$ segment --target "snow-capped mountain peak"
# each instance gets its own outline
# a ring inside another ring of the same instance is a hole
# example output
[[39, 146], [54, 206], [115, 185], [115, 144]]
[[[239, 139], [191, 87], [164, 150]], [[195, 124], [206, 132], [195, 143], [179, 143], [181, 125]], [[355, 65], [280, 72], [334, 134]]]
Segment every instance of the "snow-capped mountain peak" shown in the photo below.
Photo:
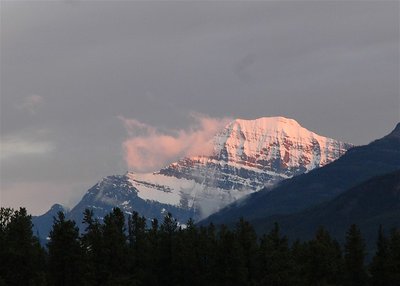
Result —
[[190, 209], [195, 218], [201, 218], [242, 197], [266, 186], [270, 186], [279, 181], [324, 165], [338, 158], [352, 145], [319, 135], [303, 127], [295, 120], [283, 117], [265, 117], [253, 120], [237, 119], [231, 122], [214, 137], [214, 153], [210, 156], [201, 156], [185, 158], [173, 163], [157, 172], [145, 174], [130, 173], [126, 174], [133, 186], [138, 189], [138, 196], [143, 199]]
[[166, 212], [170, 212], [177, 218], [180, 223], [185, 223], [190, 218], [197, 220], [201, 219], [217, 211], [228, 204], [266, 186], [271, 186], [279, 181], [324, 165], [337, 159], [352, 145], [319, 135], [304, 128], [295, 120], [282, 117], [265, 117], [253, 120], [235, 119], [214, 136], [214, 153], [209, 156], [198, 156], [181, 159], [156, 172], [143, 174], [129, 172], [121, 176], [111, 176], [102, 180], [88, 191], [80, 203], [70, 212], [72, 217], [79, 218], [80, 213], [86, 208], [93, 208], [100, 218], [114, 207], [119, 207], [128, 214], [136, 211], [149, 218], [162, 218]]
[[336, 159], [352, 146], [351, 144], [343, 143], [333, 139], [321, 136], [303, 127], [295, 120], [283, 117], [265, 117], [254, 120], [249, 120], [237, 119], [228, 124], [224, 130], [215, 137], [215, 152], [217, 156], [234, 164], [251, 166], [264, 170], [286, 169], [297, 172], [293, 169], [300, 169], [300, 172], [308, 171], [316, 167], [322, 166]]

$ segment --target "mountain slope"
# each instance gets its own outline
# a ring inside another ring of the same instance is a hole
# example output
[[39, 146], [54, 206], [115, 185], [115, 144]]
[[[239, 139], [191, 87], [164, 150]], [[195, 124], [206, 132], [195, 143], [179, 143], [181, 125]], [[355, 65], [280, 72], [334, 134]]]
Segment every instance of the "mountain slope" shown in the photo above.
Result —
[[214, 152], [209, 156], [201, 156], [182, 159], [154, 173], [141, 174], [129, 172], [122, 176], [110, 176], [103, 179], [89, 190], [78, 204], [70, 211], [69, 216], [79, 221], [84, 208], [92, 208], [100, 219], [114, 207], [119, 207], [128, 214], [134, 210], [149, 218], [162, 218], [168, 211], [174, 214], [180, 223], [185, 223], [190, 217], [198, 220], [249, 194], [288, 178], [306, 172], [334, 161], [347, 151], [352, 145], [318, 135], [304, 128], [294, 120], [281, 117], [267, 117], [254, 120], [236, 119], [229, 124], [213, 138]]
[[56, 217], [58, 212], [68, 213], [68, 210], [63, 207], [62, 205], [58, 204], [54, 204], [46, 213], [40, 216], [36, 216], [32, 217], [34, 234], [43, 239], [45, 239], [50, 231], [53, 223], [53, 218]]
[[147, 200], [152, 200], [181, 207], [190, 209], [195, 219], [200, 219], [236, 200], [266, 186], [271, 186], [279, 181], [324, 165], [340, 157], [352, 145], [318, 135], [300, 126], [295, 120], [282, 117], [267, 117], [254, 120], [237, 119], [228, 124], [214, 139], [214, 151], [212, 155], [199, 157], [185, 158], [162, 169], [158, 172], [145, 174], [128, 173], [129, 180], [138, 191], [138, 196]]
[[304, 174], [282, 182], [277, 186], [271, 190], [265, 189], [250, 195], [245, 199], [234, 203], [219, 212], [212, 215], [203, 222], [226, 223], [234, 221], [240, 217], [244, 217], [249, 220], [253, 220], [259, 218], [265, 218], [272, 215], [294, 213], [311, 206], [331, 199], [346, 190], [372, 177], [397, 170], [400, 166], [400, 122], [393, 131], [388, 135], [365, 146], [355, 147], [351, 149], [343, 156], [337, 160], [321, 168], [316, 169]]
[[316, 230], [319, 226], [323, 226], [336, 238], [340, 241], [343, 241], [344, 235], [351, 224], [355, 223], [359, 226], [366, 241], [369, 249], [373, 248], [376, 238], [379, 225], [383, 225], [387, 231], [395, 227], [400, 228], [400, 169], [396, 171], [382, 176], [375, 177], [347, 191], [330, 201], [298, 213], [284, 216], [274, 216], [262, 219], [258, 219], [251, 221], [259, 232], [264, 232], [273, 227], [274, 222], [278, 222], [282, 230], [289, 238], [307, 240], [312, 238]]

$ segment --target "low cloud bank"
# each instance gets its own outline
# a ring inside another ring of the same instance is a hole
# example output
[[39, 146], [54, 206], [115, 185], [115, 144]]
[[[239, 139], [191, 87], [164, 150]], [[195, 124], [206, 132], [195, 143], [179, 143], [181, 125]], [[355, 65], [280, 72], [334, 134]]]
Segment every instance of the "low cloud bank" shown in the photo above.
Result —
[[20, 156], [45, 155], [55, 150], [55, 145], [52, 141], [47, 141], [39, 140], [37, 134], [30, 135], [34, 138], [30, 138], [29, 134], [15, 134], [11, 135], [7, 135], [0, 139], [0, 159], [3, 160]]

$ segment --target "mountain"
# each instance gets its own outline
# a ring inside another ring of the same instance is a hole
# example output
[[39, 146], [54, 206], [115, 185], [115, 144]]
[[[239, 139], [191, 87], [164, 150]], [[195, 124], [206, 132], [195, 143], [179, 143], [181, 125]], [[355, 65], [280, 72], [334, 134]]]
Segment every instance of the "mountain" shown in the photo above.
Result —
[[352, 145], [318, 135], [304, 128], [294, 120], [282, 117], [266, 117], [253, 120], [236, 119], [230, 123], [213, 138], [214, 152], [210, 155], [184, 158], [156, 172], [142, 174], [129, 172], [121, 176], [110, 176], [103, 179], [86, 192], [83, 198], [70, 212], [69, 216], [81, 222], [81, 214], [85, 208], [92, 208], [100, 219], [114, 207], [119, 207], [129, 214], [134, 210], [149, 218], [162, 218], [166, 212], [170, 212], [183, 224], [190, 218], [198, 220], [249, 194], [265, 187], [270, 187], [280, 181], [325, 165], [335, 160], [345, 153]]
[[375, 177], [348, 190], [332, 200], [295, 214], [283, 216], [274, 216], [263, 219], [257, 219], [251, 222], [261, 233], [273, 227], [274, 222], [278, 222], [283, 232], [291, 238], [295, 239], [299, 238], [305, 240], [311, 239], [319, 226], [324, 226], [333, 236], [339, 240], [343, 240], [346, 232], [350, 225], [354, 223], [359, 226], [365, 239], [369, 244], [369, 249], [372, 249], [376, 239], [379, 226], [380, 224], [388, 231], [395, 227], [400, 228], [400, 165], [397, 171], [384, 175]]
[[373, 177], [394, 171], [400, 168], [400, 122], [393, 131], [388, 135], [367, 145], [352, 148], [344, 155], [337, 160], [323, 167], [281, 182], [277, 186], [272, 189], [264, 189], [230, 205], [218, 212], [205, 219], [202, 223], [214, 222], [218, 224], [223, 223], [229, 224], [241, 217], [249, 220], [264, 219], [272, 215], [295, 213], [317, 204], [331, 199], [348, 189]]
[[58, 212], [68, 213], [68, 210], [61, 205], [59, 204], [54, 204], [46, 213], [40, 216], [36, 216], [32, 218], [34, 226], [33, 227], [34, 234], [35, 234], [40, 238], [45, 238], [50, 231], [53, 223], [53, 218], [56, 217]]
[[294, 120], [281, 117], [271, 117], [252, 120], [246, 120], [238, 119], [233, 121], [214, 137], [214, 153], [210, 156], [184, 158], [154, 173], [142, 174], [129, 173], [126, 175], [131, 183], [138, 191], [138, 196], [145, 200], [154, 200], [161, 203], [170, 204], [186, 209], [190, 209], [190, 215], [196, 219], [202, 218], [236, 200], [250, 193], [257, 191], [266, 186], [271, 186], [277, 182], [322, 166], [337, 159], [353, 145], [340, 142], [336, 140], [320, 136], [302, 127]]

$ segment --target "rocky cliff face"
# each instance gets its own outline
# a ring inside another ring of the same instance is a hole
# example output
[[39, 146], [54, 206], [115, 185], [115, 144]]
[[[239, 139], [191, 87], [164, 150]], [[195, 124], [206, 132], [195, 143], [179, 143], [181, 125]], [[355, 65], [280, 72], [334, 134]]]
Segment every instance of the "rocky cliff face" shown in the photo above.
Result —
[[118, 206], [128, 214], [134, 210], [149, 218], [162, 218], [167, 211], [173, 213], [180, 223], [184, 223], [191, 217], [198, 220], [215, 212], [228, 204], [262, 188], [270, 186], [281, 180], [297, 175], [327, 164], [337, 159], [349, 149], [352, 145], [318, 135], [300, 126], [295, 120], [282, 117], [266, 117], [253, 120], [246, 120], [238, 119], [231, 122], [219, 133], [214, 137], [214, 153], [208, 156], [184, 158], [154, 173], [141, 174], [129, 172], [121, 176], [112, 176], [105, 178], [90, 189], [79, 204], [71, 210], [70, 216], [77, 219], [85, 208], [92, 208], [100, 218], [114, 207]]
[[255, 190], [280, 180], [294, 176], [325, 165], [335, 160], [345, 153], [352, 145], [318, 135], [300, 126], [295, 120], [282, 117], [267, 117], [254, 120], [247, 120], [237, 119], [232, 122], [221, 132], [214, 137], [214, 155], [206, 157], [185, 158], [157, 172], [167, 176], [183, 177], [201, 182], [206, 178], [216, 186], [225, 189], [250, 189]]
[[238, 119], [232, 122], [219, 134], [215, 137], [216, 153], [219, 160], [227, 161], [230, 164], [246, 168], [251, 167], [264, 171], [271, 171], [282, 175], [291, 176], [322, 166], [340, 157], [352, 145], [329, 138], [318, 135], [304, 128], [295, 120], [282, 117], [268, 117], [255, 120], [244, 120]]

